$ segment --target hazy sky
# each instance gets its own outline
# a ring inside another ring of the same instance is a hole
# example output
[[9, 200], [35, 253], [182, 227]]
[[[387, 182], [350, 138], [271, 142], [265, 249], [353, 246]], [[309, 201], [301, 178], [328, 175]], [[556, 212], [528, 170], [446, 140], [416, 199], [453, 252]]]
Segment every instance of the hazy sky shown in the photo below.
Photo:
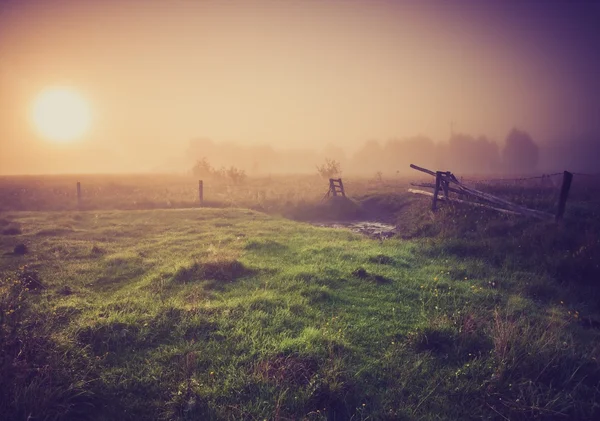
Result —
[[[502, 140], [513, 124], [527, 130], [538, 140], [600, 131], [600, 6], [588, 1], [417, 1], [351, 0], [100, 0], [0, 0], [0, 173], [137, 170], [159, 165], [162, 160], [180, 156], [190, 138], [201, 137], [245, 143], [269, 143], [282, 147], [322, 147], [328, 142], [353, 148], [365, 140], [427, 134], [437, 141], [448, 139], [452, 120], [456, 130]], [[74, 88], [89, 102], [92, 113], [91, 127], [82, 139], [65, 145], [49, 142], [35, 131], [30, 116], [34, 98], [43, 88], [59, 85]]]

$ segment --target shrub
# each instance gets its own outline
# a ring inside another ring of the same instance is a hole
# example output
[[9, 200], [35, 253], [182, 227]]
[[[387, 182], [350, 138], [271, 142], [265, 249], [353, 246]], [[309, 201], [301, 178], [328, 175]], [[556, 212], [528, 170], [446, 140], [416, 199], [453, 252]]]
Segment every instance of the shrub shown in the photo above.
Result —
[[210, 177], [215, 174], [215, 170], [212, 166], [208, 161], [206, 157], [204, 157], [200, 160], [197, 160], [193, 167], [191, 171], [193, 176], [199, 178]]
[[205, 157], [195, 163], [191, 171], [192, 175], [198, 178], [208, 178], [213, 180], [228, 181], [232, 182], [234, 184], [240, 184], [244, 182], [246, 178], [245, 170], [231, 166], [228, 168], [222, 167], [217, 169], [212, 166]]
[[321, 177], [326, 178], [332, 178], [341, 175], [341, 166], [339, 162], [332, 159], [326, 158], [325, 163], [321, 165], [316, 167], [318, 172]]
[[229, 180], [235, 184], [240, 184], [244, 182], [246, 178], [246, 174], [245, 171], [231, 166], [230, 168], [225, 171], [226, 175]]

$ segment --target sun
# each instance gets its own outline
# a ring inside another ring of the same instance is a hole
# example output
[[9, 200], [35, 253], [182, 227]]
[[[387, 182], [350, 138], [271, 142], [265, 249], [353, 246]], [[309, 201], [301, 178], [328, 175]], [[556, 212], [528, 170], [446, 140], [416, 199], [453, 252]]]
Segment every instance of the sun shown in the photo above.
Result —
[[63, 87], [47, 88], [39, 94], [35, 100], [33, 106], [32, 118], [35, 126], [41, 135], [50, 140], [60, 142], [65, 142], [72, 141], [82, 136], [89, 128], [91, 120], [91, 116], [88, 102], [76, 91], [70, 88]]

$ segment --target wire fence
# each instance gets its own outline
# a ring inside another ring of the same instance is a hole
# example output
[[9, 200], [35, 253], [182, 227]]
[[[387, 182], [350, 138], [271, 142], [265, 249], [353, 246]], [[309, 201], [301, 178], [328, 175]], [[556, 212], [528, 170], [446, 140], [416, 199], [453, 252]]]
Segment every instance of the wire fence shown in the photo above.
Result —
[[[564, 173], [559, 172], [544, 174], [510, 178], [491, 178], [459, 177], [460, 181], [480, 190], [500, 197], [522, 206], [537, 210], [551, 212], [555, 211], [560, 194]], [[578, 173], [573, 173], [573, 178], [569, 194], [569, 203], [600, 205], [600, 189], [598, 181], [600, 174]]]
[[[183, 208], [200, 206], [198, 186], [198, 180], [192, 177], [161, 175], [140, 175], [84, 176], [71, 175], [67, 176], [22, 176], [0, 177], [0, 212], [24, 210], [124, 209]], [[203, 206], [223, 206], [246, 207], [271, 211], [321, 200], [329, 188], [328, 180], [315, 175], [275, 175], [260, 177], [250, 177], [241, 184], [227, 183], [216, 180], [204, 180], [203, 195]], [[551, 173], [531, 176], [509, 178], [456, 176], [465, 185], [534, 209], [554, 212], [562, 182], [562, 173]], [[350, 198], [361, 201], [368, 200], [371, 195], [394, 197], [405, 194], [414, 177], [346, 177], [342, 176], [346, 194]], [[600, 185], [597, 181], [600, 174], [574, 173], [569, 200], [584, 203], [600, 203]], [[430, 175], [423, 174], [422, 180], [433, 181]], [[77, 181], [81, 183], [81, 197], [76, 188]]]

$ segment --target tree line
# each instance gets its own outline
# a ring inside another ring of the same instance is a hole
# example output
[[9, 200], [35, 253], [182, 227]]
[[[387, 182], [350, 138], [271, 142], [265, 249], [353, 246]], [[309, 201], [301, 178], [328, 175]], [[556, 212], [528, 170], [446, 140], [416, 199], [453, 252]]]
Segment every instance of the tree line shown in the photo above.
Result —
[[252, 175], [280, 173], [316, 173], [316, 168], [328, 159], [338, 163], [344, 174], [371, 175], [382, 172], [384, 176], [409, 172], [409, 165], [413, 163], [437, 170], [449, 170], [459, 174], [531, 174], [546, 171], [556, 171], [565, 170], [598, 173], [596, 160], [600, 155], [600, 138], [591, 136], [560, 141], [537, 143], [527, 131], [513, 127], [500, 144], [484, 136], [475, 136], [463, 133], [453, 133], [446, 142], [435, 142], [427, 136], [418, 136], [384, 141], [368, 140], [351, 153], [341, 147], [329, 144], [320, 150], [310, 149], [277, 149], [270, 145], [242, 145], [234, 143], [218, 142], [209, 139], [201, 138], [191, 140], [185, 155], [191, 167], [201, 161], [218, 167], [238, 169]]

